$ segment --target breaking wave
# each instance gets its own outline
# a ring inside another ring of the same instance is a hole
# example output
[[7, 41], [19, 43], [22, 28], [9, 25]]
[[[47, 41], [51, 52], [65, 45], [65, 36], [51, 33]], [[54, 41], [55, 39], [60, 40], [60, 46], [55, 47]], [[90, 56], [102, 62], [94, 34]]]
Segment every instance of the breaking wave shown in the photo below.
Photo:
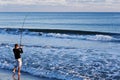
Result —
[[[60, 79], [65, 80], [102, 80], [106, 80], [104, 79], [110, 80], [112, 79], [119, 80], [120, 78], [119, 74], [120, 75], [119, 71], [120, 67], [120, 59], [119, 61], [120, 56], [118, 55], [109, 54], [109, 52], [106, 52], [94, 49], [66, 49], [48, 48], [34, 47], [30, 47], [24, 46], [24, 50], [28, 50], [23, 52], [25, 53], [23, 54], [22, 55], [23, 65], [21, 70], [30, 74], [40, 77], [54, 78], [56, 80]], [[14, 45], [9, 46], [10, 44], [8, 45], [1, 45], [0, 48], [0, 68], [7, 69], [13, 69], [14, 65], [14, 58], [12, 50], [13, 46]]]
[[[44, 30], [40, 29], [42, 30], [38, 29], [24, 29], [22, 30], [23, 34], [24, 35], [39, 36], [47, 37], [60, 38], [65, 39], [69, 39], [84, 40], [97, 41], [112, 42], [120, 42], [120, 34], [118, 33], [110, 33], [96, 32], [83, 31], [79, 31], [65, 30]], [[8, 34], [19, 35], [21, 32], [21, 30], [19, 29], [0, 29], [0, 34]]]

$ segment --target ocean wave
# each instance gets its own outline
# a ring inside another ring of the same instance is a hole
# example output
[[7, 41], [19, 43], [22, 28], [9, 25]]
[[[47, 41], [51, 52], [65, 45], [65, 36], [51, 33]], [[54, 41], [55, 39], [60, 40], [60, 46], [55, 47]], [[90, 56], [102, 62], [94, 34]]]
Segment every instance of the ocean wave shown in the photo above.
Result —
[[[60, 70], [62, 67], [57, 66], [58, 64], [55, 59], [55, 62], [51, 62], [52, 58], [56, 59], [55, 58], [55, 57], [48, 53], [46, 53], [46, 51], [50, 51], [48, 50], [52, 51], [50, 49], [46, 49], [42, 50], [43, 52], [44, 50], [45, 54], [37, 52], [39, 53], [36, 53], [36, 51], [39, 51], [39, 48], [36, 48], [35, 54], [34, 51], [32, 53], [30, 52], [28, 57], [28, 53], [24, 52], [26, 53], [23, 57], [23, 66], [21, 70], [24, 72], [26, 72], [33, 75], [40, 77], [55, 78], [57, 79], [55, 80], [61, 79], [70, 80], [68, 79], [79, 80], [83, 80], [82, 76], [81, 78], [80, 76], [75, 78], [74, 76], [69, 76], [69, 72], [68, 74], [65, 69], [61, 70]], [[1, 49], [0, 52], [2, 52], [2, 54], [0, 54], [0, 68], [7, 69], [13, 69], [14, 65], [13, 62], [14, 64], [14, 60], [11, 60], [15, 57], [11, 54], [13, 54], [12, 51], [12, 47], [10, 46], [7, 47], [5, 46], [0, 46]], [[49, 57], [47, 56], [51, 55], [52, 56], [48, 58], [50, 59], [45, 59], [45, 57]], [[7, 51], [10, 51], [7, 53], [5, 52], [6, 48], [5, 50], [5, 47], [7, 48]], [[33, 60], [32, 58], [31, 60], [32, 56], [34, 56]], [[25, 47], [28, 49], [31, 49], [29, 48]], [[41, 57], [39, 56], [40, 54], [41, 56]]]
[[[26, 50], [22, 56], [23, 60], [23, 65], [21, 70], [24, 72], [27, 72], [33, 75], [40, 77], [44, 77], [60, 79], [67, 80], [103, 80], [107, 79], [109, 80], [114, 79], [119, 80], [120, 76], [119, 71], [120, 65], [119, 67], [120, 59], [119, 61], [120, 56], [112, 54], [109, 54], [109, 52], [99, 51], [101, 50], [89, 49], [90, 50], [86, 49], [60, 49], [48, 48], [32, 47], [26, 47], [26, 46], [23, 48], [28, 50], [27, 52]], [[14, 56], [12, 50], [12, 46], [6, 46], [2, 45], [0, 50], [0, 68], [7, 69], [13, 69], [14, 65]]]
[[46, 34], [42, 34], [43, 36], [50, 37], [60, 38], [65, 39], [71, 39], [84, 40], [98, 41], [108, 41], [115, 42], [119, 42], [120, 40], [111, 36], [107, 35], [74, 35], [64, 34], [56, 33], [58, 34], [53, 33], [50, 33]]
[[22, 34], [25, 35], [36, 36], [49, 37], [58, 38], [65, 39], [69, 39], [84, 40], [97, 41], [112, 42], [120, 42], [120, 34], [118, 33], [111, 33], [97, 32], [83, 31], [78, 31], [64, 30], [49, 30], [43, 29], [45, 30], [41, 29], [42, 30], [38, 29], [12, 29], [14, 28], [10, 29], [11, 28], [7, 29], [0, 29], [0, 34], [7, 34], [20, 35], [22, 30]]

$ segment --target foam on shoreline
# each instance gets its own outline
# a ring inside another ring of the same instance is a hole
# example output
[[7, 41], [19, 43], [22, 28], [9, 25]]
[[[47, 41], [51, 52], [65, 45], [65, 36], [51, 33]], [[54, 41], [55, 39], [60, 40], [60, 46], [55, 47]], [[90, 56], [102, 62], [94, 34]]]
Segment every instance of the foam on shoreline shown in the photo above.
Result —
[[[12, 75], [12, 71], [8, 70], [0, 69], [0, 80], [13, 80]], [[21, 76], [21, 80], [51, 80], [49, 79], [43, 78], [39, 78], [26, 73], [23, 73], [22, 71]], [[17, 72], [16, 74], [16, 79], [17, 77]]]

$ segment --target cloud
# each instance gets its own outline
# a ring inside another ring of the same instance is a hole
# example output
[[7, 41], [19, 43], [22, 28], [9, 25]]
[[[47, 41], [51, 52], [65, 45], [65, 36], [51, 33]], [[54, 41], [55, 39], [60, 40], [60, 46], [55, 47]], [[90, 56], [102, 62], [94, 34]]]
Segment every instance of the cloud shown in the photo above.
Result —
[[15, 4], [22, 5], [50, 5], [63, 4], [67, 1], [65, 0], [0, 0], [0, 5], [17, 5]]
[[56, 5], [54, 6], [58, 5], [59, 7], [59, 5], [66, 6], [76, 6], [80, 7], [81, 6], [93, 5], [97, 6], [96, 5], [100, 6], [98, 5], [106, 5], [104, 6], [109, 5], [114, 5], [120, 3], [120, 0], [0, 0], [0, 5], [49, 5], [53, 6]]
[[46, 10], [51, 7], [51, 11], [53, 7], [55, 10], [63, 9], [64, 11], [64, 9], [68, 10], [69, 9], [74, 11], [75, 10], [79, 10], [77, 11], [83, 10], [84, 12], [84, 9], [89, 10], [105, 10], [109, 9], [109, 10], [111, 9], [118, 10], [120, 11], [119, 7], [120, 5], [120, 0], [0, 0], [0, 7], [6, 7], [7, 5], [8, 9], [10, 7], [14, 8], [12, 6], [16, 7], [16, 9], [19, 8], [21, 8], [21, 6], [25, 6], [22, 8], [26, 8], [26, 6], [29, 10], [29, 6], [31, 11], [32, 8], [37, 9], [35, 8], [39, 9], [41, 6], [45, 6], [41, 8], [46, 8]]
[[66, 1], [70, 2], [83, 3], [90, 3], [101, 2], [105, 2], [107, 0], [68, 0]]

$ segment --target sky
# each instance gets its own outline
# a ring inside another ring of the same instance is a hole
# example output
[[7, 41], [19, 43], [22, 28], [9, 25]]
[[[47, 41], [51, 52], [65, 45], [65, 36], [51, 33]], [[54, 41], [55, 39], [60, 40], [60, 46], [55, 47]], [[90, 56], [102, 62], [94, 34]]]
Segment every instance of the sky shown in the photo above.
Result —
[[120, 0], [0, 0], [0, 12], [120, 12]]

